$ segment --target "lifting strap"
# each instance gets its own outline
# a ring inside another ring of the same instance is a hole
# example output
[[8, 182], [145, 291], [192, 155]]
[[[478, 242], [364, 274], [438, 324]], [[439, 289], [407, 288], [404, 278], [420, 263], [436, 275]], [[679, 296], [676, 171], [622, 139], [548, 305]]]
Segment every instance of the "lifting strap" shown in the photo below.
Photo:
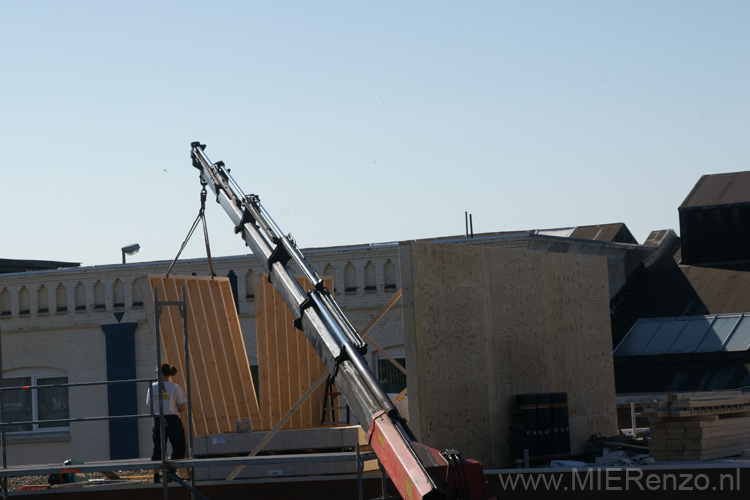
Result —
[[215, 277], [215, 273], [213, 267], [211, 255], [209, 239], [205, 214], [205, 205], [207, 194], [206, 188], [207, 184], [202, 177], [200, 179], [202, 188], [200, 194], [200, 198], [201, 206], [197, 217], [190, 229], [181, 247], [166, 273], [164, 277], [168, 277], [178, 259], [198, 225], [199, 221], [202, 221], [207, 257], [211, 278]]

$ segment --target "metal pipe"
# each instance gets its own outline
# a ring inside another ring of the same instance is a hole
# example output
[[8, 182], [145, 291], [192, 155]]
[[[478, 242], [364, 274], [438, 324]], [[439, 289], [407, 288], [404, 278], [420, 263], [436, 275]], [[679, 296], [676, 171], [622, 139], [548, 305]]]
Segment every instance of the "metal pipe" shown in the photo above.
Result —
[[4, 391], [6, 391], [40, 389], [66, 387], [78, 387], [98, 385], [118, 384], [125, 383], [154, 382], [158, 380], [154, 378], [152, 379], [139, 379], [119, 380], [95, 382], [72, 383], [60, 384], [30, 385], [28, 386], [18, 386], [3, 388]]
[[325, 307], [320, 298], [318, 292], [313, 291], [309, 295], [315, 304], [320, 315], [329, 328], [335, 334], [341, 346], [352, 345], [340, 327], [331, 314], [327, 307]]
[[161, 314], [161, 306], [158, 301], [158, 293], [155, 286], [153, 290], [154, 296], [155, 328], [157, 367], [157, 388], [159, 407], [160, 449], [161, 453], [161, 466], [163, 489], [163, 496], [164, 500], [168, 500], [167, 480], [165, 430], [164, 419], [163, 390], [162, 392], [163, 377], [161, 371], [161, 340], [159, 322]]
[[357, 351], [349, 354], [349, 358], [370, 390], [373, 395], [379, 403], [381, 409], [385, 410], [389, 417], [393, 418], [399, 415], [398, 411], [377, 380], [362, 356]]
[[379, 459], [378, 464], [380, 470], [381, 476], [382, 499], [386, 499], [390, 498], [387, 489], [387, 481], [388, 475]]
[[[187, 309], [186, 292], [185, 287], [182, 287], [182, 299], [183, 303], [180, 308], [180, 312], [182, 317], [183, 323], [185, 362], [185, 370], [187, 398], [188, 441], [188, 458], [193, 459], [193, 437], [191, 391], [190, 362], [190, 358], [187, 321]], [[195, 500], [195, 478], [194, 469], [190, 471], [192, 488], [188, 488], [191, 490], [191, 500]]]
[[[2, 362], [2, 332], [0, 328], [0, 422], [5, 421], [5, 392], [2, 388], [4, 381]], [[6, 434], [5, 426], [0, 427], [0, 438], [2, 441], [2, 465], [3, 469], [7, 469], [7, 457]], [[8, 499], [7, 477], [4, 475], [2, 483], [3, 496], [4, 500]]]
[[340, 326], [342, 330], [349, 340], [360, 353], [365, 352], [368, 344], [364, 341], [355, 328], [343, 313], [338, 305], [329, 294], [323, 293], [321, 295], [321, 299], [328, 310], [332, 315]]
[[109, 420], [118, 420], [154, 417], [158, 416], [152, 413], [150, 414], [122, 415], [98, 417], [84, 417], [61, 419], [32, 420], [26, 421], [22, 421], [0, 422], [0, 424], [3, 428], [13, 426], [21, 425], [44, 424], [59, 423], [82, 422]]

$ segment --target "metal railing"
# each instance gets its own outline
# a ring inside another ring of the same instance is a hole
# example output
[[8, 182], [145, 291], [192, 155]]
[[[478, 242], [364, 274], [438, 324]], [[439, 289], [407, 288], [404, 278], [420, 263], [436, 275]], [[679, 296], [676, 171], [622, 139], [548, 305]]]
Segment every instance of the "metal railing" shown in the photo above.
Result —
[[[184, 286], [182, 292], [182, 301], [159, 301], [156, 287], [153, 291], [154, 295], [153, 303], [156, 315], [155, 326], [157, 369], [157, 378], [52, 384], [29, 385], [13, 387], [3, 387], [2, 344], [0, 334], [0, 436], [2, 456], [2, 468], [7, 470], [7, 427], [46, 424], [62, 424], [74, 422], [110, 421], [115, 420], [149, 418], [158, 418], [160, 427], [161, 467], [164, 500], [168, 500], [168, 478], [173, 479], [191, 491], [191, 499], [194, 500], [196, 495], [208, 500], [195, 489], [195, 475], [191, 473], [191, 486], [185, 483], [170, 470], [169, 462], [166, 457], [166, 438], [164, 412], [163, 391], [158, 391], [159, 414], [154, 413], [153, 398], [149, 398], [150, 413], [144, 414], [54, 419], [13, 421], [5, 422], [5, 392], [10, 391], [19, 391], [131, 383], [149, 383], [152, 389], [155, 382], [160, 388], [164, 381], [160, 370], [161, 362], [161, 338], [159, 326], [159, 320], [163, 306], [178, 306], [183, 322], [184, 341], [188, 434], [187, 458], [192, 458], [193, 443], [192, 428], [192, 412], [190, 384], [189, 347], [186, 314], [186, 297]], [[3, 474], [2, 483], [3, 499], [8, 500], [7, 476]]]
[[[0, 435], [2, 455], [2, 469], [0, 475], [2, 482], [3, 499], [8, 500], [7, 480], [9, 476], [59, 473], [65, 466], [54, 467], [46, 466], [8, 470], [7, 461], [7, 443], [6, 428], [11, 426], [61, 423], [104, 421], [147, 418], [158, 418], [161, 438], [161, 460], [159, 464], [162, 473], [163, 493], [164, 500], [168, 500], [168, 484], [170, 480], [191, 491], [191, 500], [195, 500], [196, 496], [204, 500], [210, 500], [196, 489], [194, 468], [203, 466], [208, 467], [218, 464], [249, 464], [257, 461], [283, 463], [297, 462], [303, 459], [300, 455], [286, 456], [280, 455], [264, 457], [237, 457], [214, 459], [194, 459], [193, 454], [194, 445], [193, 439], [192, 412], [188, 333], [187, 325], [185, 289], [182, 288], [182, 301], [158, 301], [156, 287], [154, 289], [155, 331], [156, 344], [157, 378], [150, 378], [57, 384], [44, 384], [9, 387], [3, 387], [2, 343], [0, 334]], [[168, 461], [166, 457], [166, 436], [164, 420], [164, 412], [163, 391], [158, 391], [159, 414], [154, 413], [153, 397], [149, 398], [150, 413], [142, 414], [93, 417], [15, 421], [5, 422], [5, 392], [10, 391], [41, 390], [46, 389], [79, 387], [116, 384], [163, 383], [163, 378], [159, 369], [161, 365], [161, 334], [159, 325], [162, 306], [179, 306], [183, 322], [188, 432], [186, 460]], [[378, 458], [371, 452], [362, 454], [357, 443], [356, 452], [333, 453], [328, 456], [306, 457], [308, 461], [336, 461], [342, 458], [356, 460], [357, 468], [357, 482], [360, 500], [362, 496], [363, 463], [367, 460]], [[151, 464], [156, 468], [153, 460], [129, 463], [109, 462], [121, 469], [146, 468]], [[111, 466], [101, 464], [73, 465], [74, 469], [84, 471], [111, 471]], [[172, 468], [189, 467], [191, 484], [188, 484], [172, 472]]]

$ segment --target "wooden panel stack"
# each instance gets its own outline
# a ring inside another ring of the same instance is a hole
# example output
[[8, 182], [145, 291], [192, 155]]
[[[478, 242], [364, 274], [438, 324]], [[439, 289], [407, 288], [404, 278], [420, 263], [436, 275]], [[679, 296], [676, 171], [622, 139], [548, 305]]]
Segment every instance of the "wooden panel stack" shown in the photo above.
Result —
[[[203, 435], [236, 432], [236, 422], [250, 419], [254, 422], [260, 421], [260, 412], [229, 279], [191, 276], [174, 276], [166, 278], [162, 275], [150, 275], [140, 280], [144, 298], [148, 297], [146, 304], [153, 305], [153, 291], [156, 287], [158, 301], [181, 301], [183, 288], [186, 296], [186, 314], [191, 372], [191, 404], [194, 434]], [[186, 390], [183, 320], [178, 306], [163, 306], [159, 321], [160, 335], [162, 339], [162, 360], [178, 367], [178, 374], [172, 379]], [[153, 308], [146, 306], [152, 339], [155, 343], [155, 316]]]
[[464, 456], [479, 460], [487, 467], [503, 467], [511, 464], [509, 444], [514, 398], [516, 394], [567, 392], [572, 453], [580, 453], [587, 439], [594, 434], [611, 435], [617, 432], [616, 408], [606, 259], [598, 256], [572, 255], [484, 246], [427, 243], [418, 241], [402, 243], [400, 251], [410, 425], [422, 442], [436, 448], [458, 448]]
[[[268, 280], [268, 275], [259, 273], [254, 276], [258, 364], [259, 371], [258, 382], [260, 406], [262, 413], [260, 422], [254, 429], [271, 429], [281, 418], [320, 377], [327, 370], [303, 332], [295, 329], [293, 325], [294, 317], [276, 289]], [[307, 427], [319, 427], [321, 423], [325, 385], [324, 383], [309, 397], [281, 428], [288, 429]], [[309, 282], [300, 277], [298, 281], [305, 290], [311, 288]], [[331, 278], [324, 278], [324, 284], [333, 291], [333, 282]], [[337, 413], [334, 418], [339, 421]]]
[[651, 435], [649, 444], [650, 454], [657, 461], [702, 461], [741, 455], [744, 450], [750, 447], [750, 396], [744, 395], [738, 391], [724, 391], [719, 393], [670, 394], [666, 405], [649, 409], [647, 413], [649, 417]]

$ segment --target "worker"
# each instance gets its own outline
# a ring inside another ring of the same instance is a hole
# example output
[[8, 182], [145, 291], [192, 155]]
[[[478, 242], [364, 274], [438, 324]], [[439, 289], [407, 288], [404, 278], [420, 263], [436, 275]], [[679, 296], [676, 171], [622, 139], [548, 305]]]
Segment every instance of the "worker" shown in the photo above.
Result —
[[[163, 363], [160, 369], [162, 377], [162, 402], [164, 410], [164, 424], [166, 436], [172, 448], [171, 460], [184, 459], [186, 446], [184, 426], [178, 414], [186, 410], [187, 404], [186, 398], [182, 389], [178, 384], [171, 382], [170, 378], [177, 373], [177, 368], [167, 363]], [[161, 429], [159, 413], [159, 392], [157, 388], [158, 382], [154, 382], [149, 388], [147, 395], [147, 404], [152, 405], [154, 416], [152, 431], [153, 439], [153, 449], [151, 460], [161, 461]], [[160, 482], [158, 471], [154, 476], [154, 482]]]

